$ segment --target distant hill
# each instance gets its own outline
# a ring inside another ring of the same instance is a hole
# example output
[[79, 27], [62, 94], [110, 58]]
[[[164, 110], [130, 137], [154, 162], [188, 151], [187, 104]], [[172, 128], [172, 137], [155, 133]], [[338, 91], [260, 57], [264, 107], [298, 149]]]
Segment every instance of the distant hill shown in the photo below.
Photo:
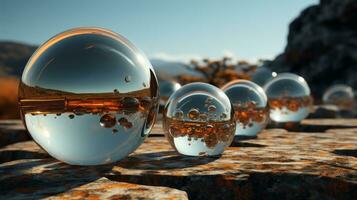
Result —
[[36, 49], [37, 47], [26, 44], [14, 42], [4, 41], [0, 41], [0, 76], [10, 76], [21, 77], [22, 72], [28, 60], [33, 53]]

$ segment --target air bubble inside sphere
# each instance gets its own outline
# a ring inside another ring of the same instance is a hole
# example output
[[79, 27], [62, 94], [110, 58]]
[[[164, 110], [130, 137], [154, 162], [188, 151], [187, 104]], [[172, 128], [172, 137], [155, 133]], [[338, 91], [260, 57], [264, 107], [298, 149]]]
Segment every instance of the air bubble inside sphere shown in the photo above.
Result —
[[353, 90], [350, 86], [341, 84], [337, 84], [328, 88], [325, 92], [323, 96], [323, 100], [324, 104], [328, 104], [337, 106], [340, 110], [353, 110], [355, 105], [354, 94]]
[[263, 89], [258, 85], [250, 81], [244, 80], [236, 80], [228, 83], [221, 88], [229, 98], [234, 108], [235, 114], [235, 119], [237, 120], [236, 131], [235, 135], [240, 136], [246, 136], [253, 137], [257, 135], [260, 131], [266, 127], [268, 120], [269, 116], [269, 111], [267, 107], [267, 97]]
[[233, 108], [227, 96], [219, 89], [214, 86], [204, 83], [191, 83], [182, 87], [173, 94], [169, 99], [165, 107], [163, 114], [163, 125], [166, 136], [170, 143], [180, 154], [192, 156], [213, 156], [221, 154], [226, 147], [230, 145], [234, 137], [236, 125]]
[[310, 112], [312, 106], [313, 100], [310, 94], [310, 89], [304, 78], [300, 76], [290, 73], [281, 73], [271, 80], [265, 84], [264, 89], [268, 98], [268, 101], [270, 109], [270, 119], [276, 122], [282, 123], [289, 122], [299, 122], [303, 119], [307, 117]]
[[117, 161], [125, 157], [136, 149], [144, 140], [151, 130], [157, 114], [158, 104], [158, 87], [156, 77], [150, 63], [141, 52], [122, 36], [107, 30], [98, 28], [78, 28], [61, 33], [43, 44], [33, 55], [24, 69], [19, 90], [19, 101], [22, 118], [28, 130], [35, 141], [52, 156], [67, 163], [77, 165], [96, 165], [109, 163]]

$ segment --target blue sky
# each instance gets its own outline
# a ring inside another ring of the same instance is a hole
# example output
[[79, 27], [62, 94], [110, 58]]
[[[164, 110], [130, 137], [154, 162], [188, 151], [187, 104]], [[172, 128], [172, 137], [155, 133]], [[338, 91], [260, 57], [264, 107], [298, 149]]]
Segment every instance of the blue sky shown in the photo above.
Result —
[[289, 23], [306, 7], [318, 3], [318, 0], [275, 0], [271, 1], [263, 0], [179, 0], [174, 1], [166, 0], [104, 0], [100, 1], [68, 0], [0, 0], [0, 40], [11, 40], [24, 42], [32, 44], [40, 44], [56, 34], [71, 28], [81, 26], [96, 26], [110, 29], [123, 35], [145, 52], [148, 57], [154, 57], [185, 60], [191, 57], [220, 57], [224, 55], [229, 55], [250, 60], [257, 58], [271, 58], [282, 52], [285, 46]]

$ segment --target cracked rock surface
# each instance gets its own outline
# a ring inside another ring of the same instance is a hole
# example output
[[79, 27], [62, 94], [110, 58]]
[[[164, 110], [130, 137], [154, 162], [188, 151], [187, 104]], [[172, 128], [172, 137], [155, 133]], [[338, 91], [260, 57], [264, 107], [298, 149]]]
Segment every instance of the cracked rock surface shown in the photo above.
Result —
[[[304, 121], [295, 131], [288, 131], [284, 129], [268, 129], [263, 131], [257, 139], [235, 140], [221, 157], [190, 157], [178, 155], [170, 146], [163, 135], [160, 124], [154, 127], [152, 137], [148, 138], [136, 151], [120, 162], [110, 165], [91, 167], [70, 166], [52, 158], [31, 140], [27, 141], [20, 140], [0, 148], [0, 199], [36, 199], [40, 198], [59, 199], [175, 199], [346, 199], [352, 199], [357, 196], [357, 119], [313, 119]], [[16, 126], [21, 130], [21, 125]], [[23, 134], [27, 133], [22, 129]]]

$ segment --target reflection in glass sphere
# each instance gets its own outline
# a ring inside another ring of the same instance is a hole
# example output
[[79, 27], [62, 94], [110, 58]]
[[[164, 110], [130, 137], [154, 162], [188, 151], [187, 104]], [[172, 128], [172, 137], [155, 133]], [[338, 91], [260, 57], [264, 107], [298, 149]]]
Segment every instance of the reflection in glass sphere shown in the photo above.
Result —
[[165, 105], [170, 96], [182, 86], [178, 83], [172, 80], [159, 80], [159, 84], [160, 98], [160, 104]]
[[268, 82], [270, 79], [274, 78], [277, 74], [276, 72], [272, 72], [269, 68], [262, 66], [258, 66], [256, 70], [252, 75], [251, 77], [251, 81], [252, 81], [260, 86], [264, 86], [264, 84]]
[[56, 158], [70, 164], [81, 165], [94, 165], [115, 162], [125, 157], [136, 149], [144, 140], [152, 128], [158, 110], [158, 87], [156, 77], [150, 63], [144, 55], [128, 41], [120, 35], [104, 29], [96, 28], [77, 28], [59, 34], [42, 45], [33, 55], [25, 67], [19, 89], [19, 101], [22, 118], [33, 139], [51, 155]]
[[230, 145], [234, 136], [236, 123], [234, 119], [234, 112], [228, 97], [219, 89], [214, 86], [204, 83], [191, 83], [182, 87], [173, 94], [169, 99], [165, 107], [163, 114], [163, 124], [165, 133], [170, 143], [180, 154], [194, 156], [209, 156], [218, 155], [222, 153], [226, 147]]
[[324, 104], [330, 104], [335, 105], [341, 110], [350, 110], [354, 108], [355, 101], [354, 98], [354, 94], [353, 90], [350, 86], [341, 84], [337, 84], [328, 88], [323, 95], [323, 100]]
[[270, 117], [273, 121], [278, 122], [298, 122], [307, 117], [310, 112], [312, 105], [312, 98], [310, 95], [310, 90], [308, 85], [304, 79], [300, 76], [290, 73], [281, 73], [271, 80], [265, 84], [264, 89], [268, 97], [268, 101], [270, 109]]
[[266, 127], [268, 120], [267, 97], [263, 89], [258, 85], [250, 81], [244, 80], [235, 80], [228, 83], [221, 88], [226, 94], [229, 98], [234, 108], [235, 114], [235, 118], [237, 121], [236, 131], [235, 135], [242, 136], [256, 136], [260, 131]]

